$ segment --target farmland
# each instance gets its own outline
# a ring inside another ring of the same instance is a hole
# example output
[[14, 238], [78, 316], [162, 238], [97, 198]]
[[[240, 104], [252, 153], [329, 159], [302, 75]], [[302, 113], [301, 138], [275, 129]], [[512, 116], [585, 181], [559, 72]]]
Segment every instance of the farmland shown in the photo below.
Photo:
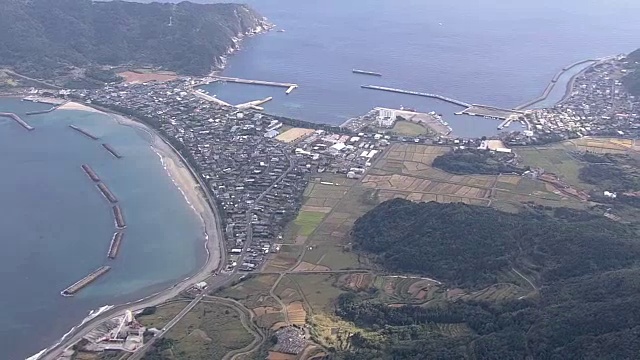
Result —
[[[397, 143], [388, 147], [360, 179], [349, 179], [339, 174], [320, 173], [312, 175], [308, 186], [303, 195], [303, 203], [299, 215], [286, 227], [279, 253], [270, 254], [262, 273], [253, 274], [237, 284], [221, 291], [216, 295], [236, 299], [251, 310], [257, 324], [265, 329], [274, 330], [287, 325], [310, 325], [312, 338], [319, 345], [341, 349], [347, 347], [350, 334], [367, 331], [335, 316], [333, 312], [336, 300], [340, 294], [350, 291], [370, 295], [394, 308], [408, 304], [426, 307], [437, 307], [448, 301], [463, 300], [494, 301], [535, 296], [538, 292], [527, 280], [536, 276], [511, 270], [499, 275], [499, 283], [480, 289], [450, 288], [435, 279], [408, 275], [381, 273], [372, 262], [352, 249], [350, 234], [355, 220], [385, 200], [400, 198], [416, 201], [456, 202], [493, 207], [501, 210], [516, 212], [522, 210], [524, 204], [586, 208], [588, 203], [567, 195], [548, 183], [530, 177], [506, 174], [494, 175], [454, 175], [431, 166], [436, 157], [450, 151], [449, 147]], [[597, 149], [611, 151], [632, 151], [634, 144], [627, 141], [589, 140], [582, 139], [564, 142], [550, 146], [519, 148], [515, 150], [520, 161], [524, 166], [541, 167], [558, 175], [564, 181], [579, 188], [588, 189], [578, 180], [578, 172], [583, 165], [571, 152]], [[470, 329], [463, 324], [436, 324], [432, 330], [446, 336], [459, 336], [469, 333]], [[272, 357], [282, 356], [273, 352]]]

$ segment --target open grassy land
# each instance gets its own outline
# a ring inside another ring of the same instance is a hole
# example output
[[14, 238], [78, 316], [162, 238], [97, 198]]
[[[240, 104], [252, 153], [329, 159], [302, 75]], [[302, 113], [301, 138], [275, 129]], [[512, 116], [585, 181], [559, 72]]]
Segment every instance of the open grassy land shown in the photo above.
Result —
[[391, 129], [391, 133], [392, 132], [399, 135], [412, 136], [417, 136], [432, 133], [432, 131], [426, 127], [420, 124], [408, 121], [401, 120], [397, 121]]
[[176, 301], [160, 305], [157, 307], [155, 313], [149, 315], [139, 316], [138, 315], [137, 319], [141, 324], [148, 328], [155, 328], [160, 329], [176, 316], [185, 308], [189, 301]]
[[230, 351], [243, 348], [252, 342], [254, 338], [245, 328], [241, 321], [241, 315], [233, 308], [218, 304], [201, 302], [180, 321], [167, 333], [166, 338], [173, 341], [172, 347], [166, 351], [168, 357], [178, 360], [221, 359]]

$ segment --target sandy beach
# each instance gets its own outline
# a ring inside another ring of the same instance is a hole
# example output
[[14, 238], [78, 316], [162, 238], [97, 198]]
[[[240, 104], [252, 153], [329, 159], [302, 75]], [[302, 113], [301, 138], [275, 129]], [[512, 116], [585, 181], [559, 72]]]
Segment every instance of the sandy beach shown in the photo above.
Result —
[[[194, 177], [184, 159], [166, 142], [153, 130], [144, 124], [120, 115], [108, 113], [108, 115], [121, 125], [132, 127], [145, 132], [152, 138], [151, 147], [158, 156], [171, 179], [184, 196], [185, 200], [200, 218], [202, 222], [204, 236], [206, 240], [204, 246], [208, 254], [206, 262], [197, 274], [188, 281], [189, 286], [184, 286], [184, 290], [192, 284], [203, 280], [219, 267], [221, 258], [221, 238], [216, 215], [207, 202], [207, 198], [198, 180]], [[100, 113], [100, 111], [84, 105], [75, 103], [69, 103], [77, 109], [81, 107], [89, 108]]]
[[153, 130], [146, 125], [142, 123], [118, 114], [106, 113], [90, 106], [72, 101], [60, 106], [57, 110], [72, 110], [93, 112], [107, 115], [121, 125], [131, 127], [147, 134], [151, 140], [151, 147], [158, 156], [171, 179], [184, 196], [185, 200], [200, 218], [202, 222], [203, 234], [206, 239], [204, 246], [208, 254], [207, 260], [203, 267], [193, 278], [201, 278], [202, 273], [206, 274], [205, 278], [220, 265], [221, 243], [216, 215], [207, 202], [207, 196], [198, 181], [194, 176], [182, 156], [178, 153]]
[[74, 102], [68, 102], [58, 107], [57, 111], [58, 110], [70, 110], [85, 111], [97, 113], [104, 113], [101, 111], [86, 105], [80, 103]]

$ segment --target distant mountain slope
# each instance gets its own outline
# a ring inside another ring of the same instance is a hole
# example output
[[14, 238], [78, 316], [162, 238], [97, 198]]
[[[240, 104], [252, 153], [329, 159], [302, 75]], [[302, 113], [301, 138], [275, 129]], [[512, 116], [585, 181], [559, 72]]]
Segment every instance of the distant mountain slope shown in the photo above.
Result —
[[0, 65], [11, 66], [17, 71], [34, 77], [49, 78], [68, 72], [76, 67], [85, 67], [92, 64], [107, 65], [135, 64], [156, 66], [186, 74], [202, 75], [207, 73], [214, 67], [222, 65], [222, 56], [235, 46], [234, 39], [241, 35], [259, 30], [264, 24], [263, 18], [246, 5], [228, 4], [196, 4], [184, 2], [175, 5], [154, 3], [146, 4], [119, 1], [107, 2], [93, 2], [89, 0], [3, 0], [0, 4]]

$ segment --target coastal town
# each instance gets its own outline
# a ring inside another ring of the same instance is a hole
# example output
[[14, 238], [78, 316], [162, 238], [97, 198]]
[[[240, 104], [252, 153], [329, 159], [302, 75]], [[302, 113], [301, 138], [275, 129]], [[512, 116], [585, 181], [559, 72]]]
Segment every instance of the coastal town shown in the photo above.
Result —
[[354, 178], [360, 177], [389, 142], [381, 136], [372, 134], [348, 135], [338, 128], [333, 132], [319, 129], [309, 131], [284, 125], [281, 118], [249, 109], [230, 108], [202, 98], [189, 89], [191, 78], [180, 81], [143, 84], [118, 84], [95, 90], [67, 91], [67, 95], [87, 103], [132, 114], [152, 125], [171, 141], [172, 145], [188, 159], [204, 181], [222, 213], [228, 263], [223, 271], [254, 271], [260, 268], [268, 254], [278, 251], [285, 225], [297, 215], [309, 177], [314, 173], [331, 172]]
[[[323, 172], [351, 179], [359, 179], [365, 176], [375, 160], [383, 156], [387, 148], [396, 143], [431, 145], [447, 145], [457, 148], [510, 153], [512, 147], [546, 143], [587, 136], [633, 137], [639, 135], [638, 101], [626, 91], [621, 82], [627, 68], [624, 57], [618, 57], [597, 62], [571, 79], [564, 99], [551, 108], [514, 111], [505, 122], [520, 122], [527, 125], [527, 130], [511, 131], [506, 126], [500, 135], [478, 138], [458, 138], [443, 116], [434, 112], [420, 113], [412, 109], [377, 108], [338, 127], [306, 122], [265, 113], [256, 103], [248, 106], [234, 106], [227, 104], [195, 87], [201, 80], [190, 77], [141, 83], [112, 83], [95, 90], [31, 90], [27, 101], [40, 101], [51, 97], [62, 98], [52, 102], [59, 105], [71, 101], [132, 117], [157, 130], [175, 150], [181, 154], [206, 188], [200, 190], [209, 195], [221, 215], [222, 223], [224, 264], [212, 274], [236, 275], [260, 272], [271, 255], [280, 252], [287, 226], [297, 215], [303, 203], [305, 191], [311, 181], [320, 181], [324, 185], [338, 185], [320, 179]], [[83, 350], [98, 352], [109, 350], [132, 352], [145, 348], [145, 328], [135, 321], [135, 314], [128, 310], [125, 315], [109, 319], [82, 340]], [[306, 345], [304, 332], [297, 328], [286, 327], [277, 334], [281, 350], [298, 355]], [[405, 134], [394, 131], [397, 122], [412, 122], [429, 130], [419, 134]], [[185, 294], [199, 300], [206, 296], [208, 283], [197, 284]], [[61, 360], [73, 355], [73, 351], [67, 350]], [[164, 330], [152, 329], [151, 333], [162, 335]]]

